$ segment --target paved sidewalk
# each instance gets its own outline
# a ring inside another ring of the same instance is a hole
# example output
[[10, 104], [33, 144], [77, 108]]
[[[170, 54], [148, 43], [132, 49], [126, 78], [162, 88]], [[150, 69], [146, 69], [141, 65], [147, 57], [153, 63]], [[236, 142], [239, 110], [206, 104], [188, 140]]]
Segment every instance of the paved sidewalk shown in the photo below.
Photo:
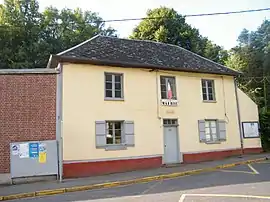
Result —
[[176, 167], [165, 168], [165, 167], [154, 169], [136, 171], [130, 172], [113, 174], [86, 178], [75, 179], [71, 179], [65, 180], [61, 183], [55, 181], [47, 182], [39, 182], [28, 184], [12, 185], [0, 186], [0, 196], [5, 196], [9, 195], [47, 190], [64, 188], [68, 188], [76, 186], [80, 186], [96, 184], [111, 182], [120, 181], [131, 180], [140, 178], [173, 173], [183, 172], [198, 169], [202, 169], [214, 167], [221, 165], [234, 163], [244, 161], [257, 159], [259, 158], [270, 157], [270, 153], [264, 153], [262, 154], [250, 155], [246, 155], [241, 158], [237, 157], [233, 157], [217, 161], [212, 161], [193, 164], [183, 164]]

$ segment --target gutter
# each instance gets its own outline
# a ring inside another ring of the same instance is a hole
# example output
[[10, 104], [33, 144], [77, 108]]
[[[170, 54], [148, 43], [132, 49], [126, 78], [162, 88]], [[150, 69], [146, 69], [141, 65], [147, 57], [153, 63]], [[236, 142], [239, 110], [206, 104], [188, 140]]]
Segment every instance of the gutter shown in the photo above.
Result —
[[244, 153], [243, 135], [241, 120], [240, 107], [239, 103], [238, 90], [236, 78], [234, 78], [235, 95], [236, 97], [237, 111], [237, 115], [239, 130], [240, 137], [241, 151], [241, 155], [245, 154]]

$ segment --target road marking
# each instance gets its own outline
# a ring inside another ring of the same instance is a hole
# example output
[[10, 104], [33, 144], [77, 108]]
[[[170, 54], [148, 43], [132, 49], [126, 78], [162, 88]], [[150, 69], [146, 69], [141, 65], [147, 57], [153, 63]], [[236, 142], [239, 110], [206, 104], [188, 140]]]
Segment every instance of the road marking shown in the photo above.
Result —
[[184, 202], [184, 200], [186, 196], [186, 194], [182, 194], [178, 202]]
[[162, 183], [162, 179], [161, 181], [159, 181], [151, 186], [141, 193], [141, 195], [143, 195], [155, 188], [156, 186]]
[[260, 174], [259, 173], [254, 167], [249, 164], [246, 165], [256, 174]]
[[224, 172], [228, 172], [239, 173], [254, 174], [261, 174], [252, 166], [250, 165], [252, 164], [247, 164], [247, 166], [253, 171], [251, 172], [246, 171], [232, 170], [225, 170], [223, 169], [218, 171]]
[[[185, 194], [185, 195], [184, 199], [187, 196], [195, 196], [210, 197], [224, 197], [239, 198], [249, 198], [264, 199], [269, 199], [270, 201], [270, 196], [262, 196], [246, 195], [239, 195], [223, 194]], [[182, 202], [184, 201], [180, 201], [178, 202]]]
[[242, 171], [232, 170], [219, 170], [222, 172], [227, 172], [240, 173], [254, 174], [256, 173], [253, 172]]

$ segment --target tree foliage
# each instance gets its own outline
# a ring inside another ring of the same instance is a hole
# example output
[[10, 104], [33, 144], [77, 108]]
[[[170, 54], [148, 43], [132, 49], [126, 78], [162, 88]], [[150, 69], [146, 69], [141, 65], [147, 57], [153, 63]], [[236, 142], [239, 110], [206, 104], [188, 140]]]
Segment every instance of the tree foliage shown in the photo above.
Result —
[[66, 9], [58, 10], [57, 8], [51, 7], [46, 8], [43, 12], [39, 12], [39, 5], [37, 0], [5, 0], [3, 5], [0, 6], [0, 59], [0, 68], [24, 68], [45, 67], [50, 54], [54, 53], [55, 54], [60, 52], [94, 36], [99, 33], [106, 35], [115, 35], [115, 30], [111, 28], [105, 29], [101, 18], [95, 13], [88, 11], [83, 12], [82, 10], [78, 8], [73, 10], [65, 8]]
[[139, 25], [134, 28], [133, 32], [129, 38], [135, 39], [152, 40], [165, 43], [173, 44], [184, 48], [219, 63], [224, 64], [228, 56], [227, 52], [222, 47], [217, 45], [213, 43], [205, 37], [201, 36], [198, 29], [192, 27], [185, 22], [185, 17], [179, 14], [172, 8], [161, 7], [154, 9], [147, 11], [147, 17], [139, 23]]
[[270, 118], [270, 100], [269, 102], [270, 94], [270, 28], [270, 20], [265, 20], [258, 28], [256, 31], [251, 31], [244, 29], [241, 33], [238, 38], [238, 45], [231, 50], [226, 65], [232, 68], [239, 70], [243, 72], [243, 76], [238, 79], [241, 88], [258, 104], [260, 111], [261, 134], [263, 146], [266, 150], [266, 147], [270, 148], [270, 132], [269, 128]]

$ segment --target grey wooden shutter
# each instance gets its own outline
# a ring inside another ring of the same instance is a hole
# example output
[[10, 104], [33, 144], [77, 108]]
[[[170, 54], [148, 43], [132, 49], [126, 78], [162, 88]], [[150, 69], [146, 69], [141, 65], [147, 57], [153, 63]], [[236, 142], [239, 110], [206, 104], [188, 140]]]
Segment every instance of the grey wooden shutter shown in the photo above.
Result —
[[106, 121], [96, 121], [95, 123], [95, 127], [96, 143], [96, 147], [99, 148], [97, 147], [102, 147], [106, 146]]
[[224, 120], [218, 120], [218, 124], [219, 134], [219, 140], [222, 141], [226, 141], [226, 121]]
[[199, 134], [199, 138], [200, 142], [206, 142], [205, 127], [205, 121], [203, 120], [198, 120], [198, 124]]
[[125, 121], [124, 124], [124, 139], [126, 146], [135, 146], [134, 130], [134, 122], [132, 121]]

